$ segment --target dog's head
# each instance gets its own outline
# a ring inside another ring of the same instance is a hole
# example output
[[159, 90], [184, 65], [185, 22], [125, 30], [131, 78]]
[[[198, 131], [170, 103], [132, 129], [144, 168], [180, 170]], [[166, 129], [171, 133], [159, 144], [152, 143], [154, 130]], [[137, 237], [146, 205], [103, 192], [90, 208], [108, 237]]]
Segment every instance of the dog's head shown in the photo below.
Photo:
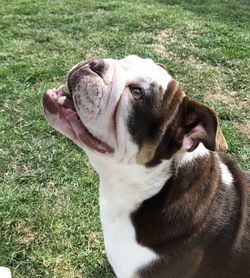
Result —
[[158, 163], [163, 159], [168, 159], [181, 149], [190, 152], [196, 149], [201, 141], [208, 150], [221, 150], [227, 147], [226, 142], [221, 132], [216, 114], [208, 107], [188, 98], [175, 81], [163, 67], [149, 59], [143, 59], [136, 56], [129, 56], [121, 60], [107, 59], [94, 59], [82, 62], [73, 67], [68, 74], [68, 86], [70, 94], [66, 94], [62, 89], [49, 89], [44, 95], [44, 109], [48, 120], [54, 128], [64, 134], [89, 153], [106, 159], [110, 158], [127, 163], [135, 162], [139, 164], [152, 165]]

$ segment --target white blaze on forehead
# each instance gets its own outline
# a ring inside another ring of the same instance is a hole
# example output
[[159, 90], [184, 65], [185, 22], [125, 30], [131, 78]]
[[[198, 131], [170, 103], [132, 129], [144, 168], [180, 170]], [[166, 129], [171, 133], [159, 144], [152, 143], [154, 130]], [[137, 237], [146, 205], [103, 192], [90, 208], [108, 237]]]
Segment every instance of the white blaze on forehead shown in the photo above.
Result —
[[153, 60], [149, 59], [144, 59], [134, 55], [130, 55], [132, 56], [127, 56], [126, 58], [119, 60], [120, 65], [124, 70], [126, 73], [127, 84], [135, 82], [138, 83], [146, 89], [153, 82], [160, 86], [165, 90], [166, 90], [169, 82], [171, 81], [172, 77], [160, 66], [156, 64]]
[[141, 84], [144, 88], [148, 86], [153, 82], [163, 87], [164, 90], [166, 90], [168, 84], [172, 78], [162, 67], [156, 64], [153, 60], [149, 59], [144, 59], [134, 55], [130, 55], [120, 60], [108, 59], [103, 60], [112, 65], [113, 64], [117, 71], [126, 75], [122, 77], [126, 78], [126, 84], [133, 83], [135, 82]]

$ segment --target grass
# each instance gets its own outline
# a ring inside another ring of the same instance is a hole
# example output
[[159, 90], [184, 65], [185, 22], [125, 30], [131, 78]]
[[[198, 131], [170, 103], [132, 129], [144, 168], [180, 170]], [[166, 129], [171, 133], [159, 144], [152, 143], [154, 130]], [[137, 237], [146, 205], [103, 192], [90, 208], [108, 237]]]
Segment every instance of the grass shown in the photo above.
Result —
[[0, 210], [0, 265], [9, 266], [13, 272], [13, 277], [66, 277], [106, 278], [114, 277], [105, 257], [98, 215], [98, 177], [89, 165], [84, 153], [79, 151], [78, 147], [52, 129], [44, 118], [41, 106], [41, 96], [46, 88], [64, 83], [66, 74], [72, 65], [85, 58], [94, 56], [120, 58], [132, 53], [144, 57], [148, 57], [165, 65], [172, 71], [188, 95], [209, 104], [217, 111], [221, 120], [223, 131], [229, 144], [228, 154], [235, 158], [243, 168], [250, 169], [250, 94], [250, 55], [249, 51], [250, 39], [249, 31], [250, 6], [247, 0], [206, 0], [202, 1], [168, 0], [129, 0], [125, 1], [57, 0], [52, 1], [30, 0], [1, 0], [0, 11], [0, 100], [1, 117], [0, 121], [1, 143], [0, 169], [1, 173]]

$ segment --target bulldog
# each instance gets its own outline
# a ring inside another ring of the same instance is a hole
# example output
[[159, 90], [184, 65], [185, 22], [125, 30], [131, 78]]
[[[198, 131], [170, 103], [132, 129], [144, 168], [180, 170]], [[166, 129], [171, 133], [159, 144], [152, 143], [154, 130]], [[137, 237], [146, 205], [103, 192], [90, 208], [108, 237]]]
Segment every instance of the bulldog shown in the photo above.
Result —
[[91, 163], [98, 173], [100, 178], [99, 196], [100, 214], [107, 257], [117, 277], [122, 278], [212, 278], [233, 277], [250, 278], [250, 175], [238, 168], [235, 163], [219, 153], [228, 147], [220, 127], [218, 118], [214, 111], [207, 106], [189, 98], [183, 91], [178, 84], [162, 66], [149, 59], [143, 59], [136, 56], [129, 56], [121, 60], [109, 59], [93, 59], [79, 63], [68, 72], [67, 81], [69, 93], [60, 88], [49, 89], [44, 93], [43, 101], [45, 114], [50, 124], [85, 151]]

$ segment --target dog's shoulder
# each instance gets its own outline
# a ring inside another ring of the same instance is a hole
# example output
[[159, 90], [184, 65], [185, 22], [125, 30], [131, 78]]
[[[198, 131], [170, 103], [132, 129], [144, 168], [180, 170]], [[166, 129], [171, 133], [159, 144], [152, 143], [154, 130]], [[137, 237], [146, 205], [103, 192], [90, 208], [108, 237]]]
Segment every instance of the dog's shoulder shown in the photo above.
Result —
[[230, 192], [228, 205], [235, 208], [231, 212], [230, 221], [230, 225], [235, 229], [234, 237], [233, 241], [234, 253], [240, 253], [244, 256], [247, 252], [247, 258], [243, 258], [240, 254], [241, 261], [247, 260], [248, 264], [250, 260], [250, 173], [241, 169], [236, 162], [224, 155], [220, 155], [220, 157], [224, 164], [225, 164], [232, 175], [233, 179], [232, 188]]
[[244, 187], [246, 191], [245, 193], [246, 193], [250, 194], [250, 171], [246, 171], [242, 170], [238, 164], [232, 159], [226, 155], [224, 154], [219, 154], [220, 159], [225, 166], [226, 164], [226, 166], [230, 172], [233, 178], [234, 182], [235, 185], [238, 186]]
[[245, 171], [244, 173], [246, 177], [248, 183], [250, 184], [250, 171]]

